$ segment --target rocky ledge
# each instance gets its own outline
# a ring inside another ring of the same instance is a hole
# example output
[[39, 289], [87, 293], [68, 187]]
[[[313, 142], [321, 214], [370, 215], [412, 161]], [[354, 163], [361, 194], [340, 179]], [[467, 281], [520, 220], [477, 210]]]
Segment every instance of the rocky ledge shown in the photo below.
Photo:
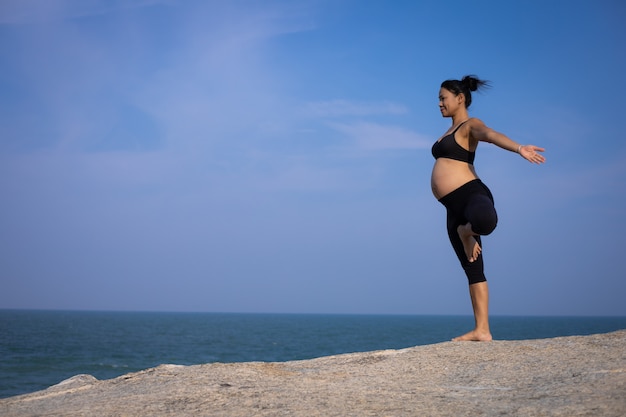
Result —
[[404, 349], [345, 354], [309, 360], [274, 363], [255, 362], [228, 364], [217, 363], [191, 366], [164, 365], [101, 382], [89, 375], [78, 375], [42, 391], [0, 400], [0, 416], [246, 416], [491, 416], [500, 415], [523, 416], [626, 416], [626, 330], [606, 334], [519, 341], [495, 341], [490, 343], [448, 342]]

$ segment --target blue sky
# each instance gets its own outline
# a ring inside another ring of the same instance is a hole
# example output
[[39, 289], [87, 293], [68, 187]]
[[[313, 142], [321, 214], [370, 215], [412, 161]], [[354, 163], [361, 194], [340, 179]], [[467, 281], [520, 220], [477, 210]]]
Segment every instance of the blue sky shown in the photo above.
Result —
[[0, 308], [316, 313], [471, 314], [466, 279], [447, 240], [444, 209], [430, 193], [431, 145], [449, 126], [451, 120], [440, 118], [437, 99], [440, 82], [472, 73], [491, 81], [493, 88], [476, 96], [469, 113], [517, 141], [546, 147], [547, 164], [535, 167], [514, 154], [481, 143], [475, 162], [478, 173], [494, 194], [500, 219], [497, 230], [483, 241], [493, 315], [626, 315], [626, 276], [622, 262], [626, 229], [626, 149], [621, 104], [626, 92], [626, 7], [619, 1], [299, 1], [3, 0], [0, 11]]

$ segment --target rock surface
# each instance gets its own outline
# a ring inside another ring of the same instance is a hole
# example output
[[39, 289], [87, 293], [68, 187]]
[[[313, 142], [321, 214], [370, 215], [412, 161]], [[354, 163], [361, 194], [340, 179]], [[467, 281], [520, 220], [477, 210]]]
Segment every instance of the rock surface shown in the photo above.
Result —
[[626, 416], [626, 330], [606, 334], [519, 341], [495, 341], [490, 343], [448, 342], [405, 349], [346, 354], [301, 361], [274, 363], [256, 362], [228, 364], [219, 363], [189, 366], [166, 365], [101, 381], [89, 375], [79, 375], [42, 391], [0, 400], [0, 416], [246, 416], [493, 416], [500, 415], [525, 416]]

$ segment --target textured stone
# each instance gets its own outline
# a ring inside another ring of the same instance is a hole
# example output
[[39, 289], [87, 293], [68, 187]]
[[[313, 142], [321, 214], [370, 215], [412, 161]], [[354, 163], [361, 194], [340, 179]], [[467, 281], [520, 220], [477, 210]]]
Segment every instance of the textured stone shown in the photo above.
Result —
[[301, 361], [274, 363], [255, 362], [228, 364], [217, 363], [191, 366], [164, 365], [101, 382], [88, 375], [78, 375], [42, 391], [0, 400], [0, 415], [5, 417], [22, 416], [307, 416], [530, 416], [626, 416], [626, 330], [607, 334], [520, 341], [496, 341], [488, 343], [448, 342], [405, 349], [346, 354]]

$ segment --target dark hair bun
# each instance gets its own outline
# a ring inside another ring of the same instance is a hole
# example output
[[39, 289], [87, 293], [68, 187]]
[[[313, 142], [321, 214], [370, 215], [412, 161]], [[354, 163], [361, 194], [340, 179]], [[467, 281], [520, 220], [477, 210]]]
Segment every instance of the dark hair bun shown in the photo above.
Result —
[[471, 75], [467, 75], [462, 78], [461, 83], [465, 86], [471, 91], [475, 91], [479, 89], [478, 88], [486, 83], [475, 76]]

